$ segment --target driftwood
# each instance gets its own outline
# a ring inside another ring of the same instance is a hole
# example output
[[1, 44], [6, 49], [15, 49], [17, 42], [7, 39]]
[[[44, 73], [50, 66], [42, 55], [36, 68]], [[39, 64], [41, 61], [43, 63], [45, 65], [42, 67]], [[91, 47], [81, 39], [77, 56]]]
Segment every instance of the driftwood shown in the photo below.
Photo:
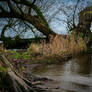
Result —
[[[12, 85], [10, 89], [12, 89], [8, 91], [7, 89], [7, 92], [11, 92], [9, 91], [13, 92], [11, 91], [15, 92], [42, 92], [40, 89], [37, 91], [37, 88], [31, 83], [29, 83], [31, 82], [21, 76], [16, 70], [17, 69], [14, 69], [13, 65], [10, 63], [4, 55], [0, 55], [0, 66], [7, 68], [7, 76], [8, 76], [10, 80], [8, 81], [12, 83], [11, 85]], [[8, 84], [7, 86], [9, 86]]]

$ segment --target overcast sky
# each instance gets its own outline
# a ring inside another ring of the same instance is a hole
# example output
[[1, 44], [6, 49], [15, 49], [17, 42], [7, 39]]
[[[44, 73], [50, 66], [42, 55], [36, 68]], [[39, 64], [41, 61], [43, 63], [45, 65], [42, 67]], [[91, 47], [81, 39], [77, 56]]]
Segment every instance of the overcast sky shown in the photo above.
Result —
[[[56, 14], [56, 15], [49, 24], [52, 30], [55, 31], [56, 33], [58, 33], [58, 34], [67, 34], [68, 32], [67, 32], [66, 26], [67, 26], [66, 23], [63, 22], [61, 21], [60, 20], [65, 20], [67, 19], [66, 16], [61, 11]], [[56, 3], [50, 8], [48, 13], [50, 16], [51, 17], [54, 12], [56, 12], [58, 10], [58, 8], [60, 8], [61, 6], [60, 6], [60, 1], [62, 1], [62, 0], [57, 0]], [[66, 2], [66, 4], [71, 5], [74, 3], [75, 0], [73, 0], [71, 1], [71, 0], [64, 0], [64, 2]], [[32, 36], [32, 35], [30, 31], [29, 32], [27, 32], [27, 34], [25, 34], [25, 37], [29, 37], [30, 38], [30, 35]], [[59, 21], [58, 19], [60, 19]], [[57, 18], [59, 18], [57, 19]]]
[[[56, 19], [65, 20], [68, 18], [63, 14], [60, 10], [60, 13], [59, 11], [51, 21], [49, 24], [52, 30], [59, 34], [67, 34], [68, 33], [66, 27], [67, 26], [66, 23], [58, 20]], [[62, 6], [62, 1], [65, 2], [66, 6], [71, 5], [71, 6], [77, 3], [75, 2], [78, 0], [55, 0], [56, 1], [54, 5], [49, 9], [48, 14], [50, 18], [54, 12], [58, 11], [58, 8], [64, 8], [65, 6], [62, 7], [61, 4]], [[31, 31], [30, 30], [27, 32], [26, 33], [24, 36], [25, 38], [29, 38], [33, 37], [33, 35]], [[16, 33], [11, 32], [13, 33], [11, 34], [12, 33], [8, 31], [8, 33], [7, 31], [5, 35], [12, 36]], [[91, 0], [82, 0], [84, 1], [83, 6], [86, 6], [86, 2], [89, 1], [91, 1], [92, 2]], [[92, 3], [88, 3], [91, 4], [92, 6]], [[46, 15], [45, 12], [44, 15]], [[50, 0], [48, 0], [48, 1], [49, 1]], [[52, 1], [53, 1], [53, 0], [52, 0]]]

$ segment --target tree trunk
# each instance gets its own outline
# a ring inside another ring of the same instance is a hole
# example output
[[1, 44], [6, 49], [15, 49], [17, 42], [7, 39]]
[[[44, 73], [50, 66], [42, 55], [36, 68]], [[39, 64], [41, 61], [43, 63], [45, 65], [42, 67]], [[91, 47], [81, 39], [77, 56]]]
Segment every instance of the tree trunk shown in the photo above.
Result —
[[79, 22], [76, 28], [72, 29], [74, 30], [78, 33], [80, 34], [81, 32], [83, 35], [83, 37], [87, 37], [91, 39], [91, 30], [90, 30], [92, 19], [92, 6], [91, 6], [89, 7], [88, 7], [83, 10], [79, 13]]

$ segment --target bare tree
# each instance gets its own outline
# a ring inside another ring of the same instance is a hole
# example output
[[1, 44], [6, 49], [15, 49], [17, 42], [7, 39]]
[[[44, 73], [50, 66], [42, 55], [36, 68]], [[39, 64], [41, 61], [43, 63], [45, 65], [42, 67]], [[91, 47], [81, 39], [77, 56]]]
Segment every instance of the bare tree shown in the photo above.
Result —
[[[53, 32], [50, 28], [45, 18], [40, 10], [37, 5], [33, 4], [37, 1], [35, 0], [32, 2], [33, 1], [24, 0], [26, 1], [22, 0], [17, 1], [19, 0], [0, 0], [1, 5], [0, 6], [0, 12], [1, 10], [0, 14], [0, 18], [14, 18], [19, 19], [25, 21], [26, 21], [36, 28], [38, 30], [44, 34], [44, 35], [49, 36], [49, 34], [55, 35], [56, 33]], [[6, 6], [7, 8], [8, 9], [5, 8]]]

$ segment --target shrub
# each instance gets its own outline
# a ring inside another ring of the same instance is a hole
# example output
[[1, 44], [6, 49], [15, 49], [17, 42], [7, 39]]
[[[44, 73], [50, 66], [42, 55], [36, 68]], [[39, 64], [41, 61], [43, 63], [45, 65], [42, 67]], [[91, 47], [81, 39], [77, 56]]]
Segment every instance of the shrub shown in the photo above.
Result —
[[26, 52], [20, 53], [16, 51], [11, 51], [11, 50], [7, 52], [11, 53], [12, 54], [8, 56], [10, 57], [10, 56], [16, 59], [30, 59], [31, 58], [28, 54], [28, 52]]

